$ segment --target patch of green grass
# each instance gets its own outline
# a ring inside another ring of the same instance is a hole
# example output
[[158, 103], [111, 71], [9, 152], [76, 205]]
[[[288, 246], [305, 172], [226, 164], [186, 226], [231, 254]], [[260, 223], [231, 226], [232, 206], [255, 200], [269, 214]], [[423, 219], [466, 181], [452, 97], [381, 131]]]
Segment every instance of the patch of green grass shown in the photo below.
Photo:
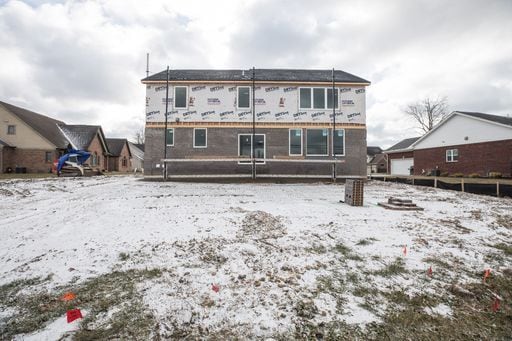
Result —
[[372, 237], [368, 238], [367, 238], [359, 240], [356, 244], [357, 245], [364, 246], [369, 245], [376, 241], [377, 241], [377, 239]]
[[333, 248], [334, 251], [341, 254], [347, 259], [357, 261], [363, 261], [363, 258], [355, 253], [353, 251], [351, 248], [341, 243], [337, 243]]
[[375, 275], [377, 275], [385, 277], [389, 277], [405, 273], [409, 272], [408, 271], [405, 267], [405, 263], [403, 259], [399, 257], [397, 257], [393, 262], [387, 265], [383, 268], [374, 272]]
[[437, 257], [425, 257], [422, 261], [429, 265], [435, 265], [439, 268], [450, 269], [454, 267], [447, 262]]
[[512, 256], [512, 245], [508, 245], [504, 243], [500, 243], [495, 245], [494, 244], [494, 248], [496, 248], [504, 252], [506, 254], [504, 255]]
[[305, 248], [305, 251], [308, 253], [323, 254], [327, 252], [327, 248], [323, 245], [314, 243], [311, 247]]
[[[0, 287], [0, 306], [16, 308], [16, 313], [0, 325], [0, 334], [2, 338], [9, 339], [18, 334], [29, 333], [41, 329], [48, 323], [59, 317], [64, 316], [67, 310], [77, 308], [89, 311], [81, 323], [81, 329], [73, 334], [75, 339], [80, 340], [103, 339], [145, 339], [150, 336], [151, 329], [155, 322], [153, 317], [145, 311], [142, 302], [142, 298], [136, 289], [136, 284], [161, 276], [162, 272], [159, 268], [142, 270], [114, 271], [86, 281], [80, 284], [60, 288], [54, 292], [42, 291], [31, 293], [23, 293], [21, 289], [29, 289], [44, 282], [38, 278], [13, 282]], [[76, 294], [76, 299], [68, 302], [61, 301], [60, 296], [69, 291]], [[100, 321], [105, 314], [114, 308], [118, 309], [113, 315], [104, 321]]]

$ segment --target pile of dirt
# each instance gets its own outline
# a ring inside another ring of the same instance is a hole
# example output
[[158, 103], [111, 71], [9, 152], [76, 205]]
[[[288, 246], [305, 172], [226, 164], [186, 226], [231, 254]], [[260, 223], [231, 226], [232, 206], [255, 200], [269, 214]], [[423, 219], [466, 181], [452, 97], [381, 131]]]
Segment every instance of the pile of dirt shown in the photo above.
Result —
[[279, 238], [287, 234], [286, 229], [282, 221], [282, 218], [274, 216], [273, 215], [263, 211], [254, 211], [246, 214], [246, 215], [241, 224], [241, 227], [236, 236], [240, 238], [265, 239], [274, 239]]

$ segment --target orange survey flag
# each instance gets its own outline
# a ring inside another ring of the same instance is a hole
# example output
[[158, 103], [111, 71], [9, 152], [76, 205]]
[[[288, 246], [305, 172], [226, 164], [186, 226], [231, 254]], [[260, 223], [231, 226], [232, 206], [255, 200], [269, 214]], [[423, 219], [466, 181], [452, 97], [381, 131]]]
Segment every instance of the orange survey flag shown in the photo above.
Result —
[[77, 297], [76, 296], [75, 294], [71, 292], [68, 292], [64, 294], [61, 298], [62, 301], [67, 301], [65, 302], [73, 300]]

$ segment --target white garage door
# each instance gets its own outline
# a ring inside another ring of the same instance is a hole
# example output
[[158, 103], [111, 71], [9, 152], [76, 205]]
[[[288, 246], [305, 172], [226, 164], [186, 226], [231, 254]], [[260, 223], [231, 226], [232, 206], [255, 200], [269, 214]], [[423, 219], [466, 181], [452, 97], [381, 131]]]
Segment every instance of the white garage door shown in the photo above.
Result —
[[391, 174], [396, 175], [410, 175], [410, 169], [413, 165], [413, 158], [408, 158], [404, 159], [391, 159]]

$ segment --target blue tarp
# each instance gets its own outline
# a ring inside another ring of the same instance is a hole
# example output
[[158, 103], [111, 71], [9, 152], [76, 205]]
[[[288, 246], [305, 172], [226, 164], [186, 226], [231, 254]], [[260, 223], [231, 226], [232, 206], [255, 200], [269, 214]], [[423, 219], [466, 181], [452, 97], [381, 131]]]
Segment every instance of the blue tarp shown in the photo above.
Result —
[[88, 152], [80, 150], [70, 149], [67, 154], [66, 154], [59, 158], [57, 168], [57, 172], [59, 173], [64, 165], [65, 163], [70, 157], [75, 156], [77, 157], [78, 164], [81, 165], [89, 158], [91, 154]]

